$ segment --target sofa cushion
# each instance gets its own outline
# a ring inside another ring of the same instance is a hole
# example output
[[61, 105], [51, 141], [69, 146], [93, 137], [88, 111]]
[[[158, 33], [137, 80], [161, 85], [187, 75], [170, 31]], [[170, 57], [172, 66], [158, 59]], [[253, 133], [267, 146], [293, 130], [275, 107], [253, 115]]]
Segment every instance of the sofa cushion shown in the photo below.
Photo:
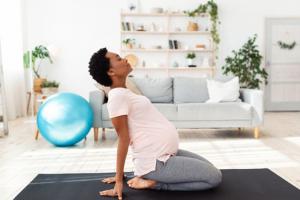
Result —
[[249, 104], [242, 102], [226, 102], [222, 103], [193, 103], [177, 104], [178, 110], [178, 120], [251, 120], [252, 112], [252, 106]]
[[154, 103], [153, 105], [169, 120], [175, 120], [179, 119], [177, 117], [178, 112], [177, 114], [177, 106], [176, 104], [168, 103], [169, 104], [163, 103]]
[[[126, 80], [125, 84], [128, 89], [134, 93], [138, 95], [142, 95], [141, 91], [138, 89], [136, 85], [132, 79], [134, 79], [130, 76], [129, 75], [126, 79]], [[111, 88], [100, 84], [96, 82], [95, 85], [98, 89], [103, 91], [104, 92], [106, 97], [108, 97], [108, 93], [111, 89]]]
[[173, 85], [174, 95], [174, 102], [177, 103], [199, 103], [207, 101], [209, 98], [207, 86], [206, 78], [185, 77], [174, 77]]
[[[177, 106], [176, 104], [168, 103], [153, 103], [153, 104], [167, 119], [172, 120], [177, 120]], [[102, 120], [110, 120], [108, 113], [107, 107], [107, 103], [106, 103], [102, 105]]]
[[236, 101], [239, 97], [240, 96], [239, 91], [240, 87], [239, 82], [239, 77], [235, 77], [229, 81], [225, 82], [215, 80], [211, 79], [207, 79], [207, 85], [209, 96], [209, 100], [205, 102], [215, 103], [222, 102], [231, 102]]
[[173, 82], [172, 77], [162, 77], [158, 78], [144, 77], [133, 77], [133, 79], [135, 83], [142, 93], [145, 96], [149, 98], [151, 102], [156, 103], [171, 103], [173, 100], [173, 90], [172, 92], [173, 86]]

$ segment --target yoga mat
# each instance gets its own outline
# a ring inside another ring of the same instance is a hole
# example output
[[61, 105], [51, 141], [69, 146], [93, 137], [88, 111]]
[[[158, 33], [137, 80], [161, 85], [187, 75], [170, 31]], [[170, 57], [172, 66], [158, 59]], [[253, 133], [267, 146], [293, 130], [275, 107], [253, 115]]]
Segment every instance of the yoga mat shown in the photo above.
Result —
[[[137, 190], [129, 188], [126, 182], [129, 178], [124, 179], [123, 199], [136, 200], [194, 200], [198, 200], [202, 199], [209, 200], [300, 200], [300, 190], [295, 187], [268, 169], [262, 168], [264, 169], [226, 169], [222, 170], [223, 180], [219, 186], [213, 189], [201, 191], [194, 191], [190, 192], [186, 191]], [[118, 198], [104, 197], [99, 195], [98, 192], [107, 189], [113, 188], [114, 184], [106, 184], [101, 182], [100, 179], [114, 175], [114, 173], [86, 173], [82, 174], [39, 174], [34, 179], [14, 200], [100, 200], [116, 199]], [[132, 172], [126, 172], [126, 176], [132, 176]]]

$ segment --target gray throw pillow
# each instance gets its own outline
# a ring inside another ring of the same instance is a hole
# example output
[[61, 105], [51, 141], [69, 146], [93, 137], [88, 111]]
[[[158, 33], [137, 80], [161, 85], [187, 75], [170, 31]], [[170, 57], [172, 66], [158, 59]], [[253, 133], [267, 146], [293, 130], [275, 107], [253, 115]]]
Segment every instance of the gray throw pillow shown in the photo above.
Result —
[[174, 77], [174, 103], [199, 103], [207, 101], [209, 97], [207, 86], [206, 78], [190, 77]]
[[148, 77], [133, 77], [133, 79], [135, 83], [142, 93], [145, 96], [149, 98], [151, 102], [156, 103], [171, 103], [173, 99], [173, 90], [172, 92], [173, 86], [173, 82], [172, 77], [162, 77], [158, 78]]

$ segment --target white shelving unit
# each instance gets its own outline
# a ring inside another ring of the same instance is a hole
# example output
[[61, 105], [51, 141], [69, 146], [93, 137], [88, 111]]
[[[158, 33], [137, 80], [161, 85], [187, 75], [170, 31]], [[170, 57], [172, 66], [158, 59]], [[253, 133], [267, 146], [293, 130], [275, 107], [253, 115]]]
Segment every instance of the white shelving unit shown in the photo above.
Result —
[[[147, 65], [144, 67], [140, 64], [133, 69], [138, 70], [147, 70], [145, 71], [154, 70], [165, 70], [169, 74], [170, 72], [179, 71], [179, 73], [183, 71], [196, 71], [203, 72], [210, 75], [212, 77], [215, 75], [216, 67], [215, 68], [216, 49], [209, 31], [187, 31], [183, 30], [179, 31], [172, 30], [171, 25], [171, 20], [178, 19], [189, 18], [186, 14], [182, 13], [162, 13], [158, 14], [150, 13], [130, 13], [122, 12], [120, 17], [121, 21], [121, 40], [120, 51], [122, 56], [126, 56], [128, 54], [132, 54], [136, 53], [145, 55], [149, 56], [150, 55], [162, 54], [164, 58], [161, 59], [167, 64], [162, 66], [156, 67]], [[167, 43], [174, 37], [192, 37], [207, 38], [207, 41], [209, 41], [209, 45], [204, 49], [197, 48], [193, 49], [187, 49], [183, 48], [177, 49], [169, 49], [169, 46], [161, 48], [144, 48], [146, 47], [138, 48], [136, 47], [131, 49], [125, 48], [122, 42], [125, 38], [130, 38], [139, 37], [141, 36], [147, 39], [144, 40], [151, 40], [156, 41], [155, 37], [159, 36], [164, 37]], [[197, 56], [201, 54], [207, 54], [210, 59], [211, 66], [203, 66], [191, 67], [183, 66], [173, 67], [172, 62], [174, 62], [171, 57], [175, 55], [185, 59], [187, 52], [195, 52]], [[128, 22], [135, 23], [139, 20], [136, 19], [142, 20], [151, 19], [153, 23], [160, 22], [160, 23], [164, 21], [166, 24], [166, 29], [161, 31], [134, 31], [124, 31], [122, 28], [122, 22]], [[197, 18], [204, 18], [209, 21], [209, 14], [203, 14], [196, 17]], [[187, 25], [187, 20], [185, 25]], [[137, 56], [139, 59], [141, 58]]]
[[[187, 17], [187, 15], [183, 13], [144, 13], [140, 12], [142, 13], [138, 13], [132, 12], [133, 13], [127, 12], [121, 12], [121, 16], [125, 17], [128, 16], [133, 16], [150, 17]], [[203, 14], [199, 15], [199, 17], [209, 17], [209, 15], [207, 14]]]
[[169, 35], [167, 34], [173, 35], [171, 34], [176, 35], [195, 35], [199, 34], [204, 35], [209, 35], [211, 34], [207, 31], [183, 31], [177, 32], [173, 31], [169, 32], [151, 31], [121, 31], [121, 34], [126, 34], [131, 35], [129, 34], [136, 35], [134, 34], [141, 35], [145, 35], [149, 34], [150, 35], [154, 34], [163, 35]]
[[146, 48], [148, 49], [142, 48], [133, 49], [135, 48], [131, 49], [121, 49], [122, 52], [213, 52], [213, 50], [205, 49], [191, 49], [187, 50], [183, 49], [156, 49]]

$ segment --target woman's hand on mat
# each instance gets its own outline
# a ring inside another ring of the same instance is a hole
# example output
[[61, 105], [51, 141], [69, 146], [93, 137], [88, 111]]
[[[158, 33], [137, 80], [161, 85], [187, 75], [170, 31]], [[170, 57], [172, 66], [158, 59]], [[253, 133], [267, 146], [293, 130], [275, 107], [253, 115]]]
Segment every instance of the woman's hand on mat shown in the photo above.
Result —
[[122, 181], [117, 181], [115, 184], [114, 189], [107, 190], [99, 192], [100, 195], [105, 196], [109, 196], [113, 197], [117, 196], [119, 200], [122, 199], [123, 183]]
[[109, 178], [104, 178], [102, 181], [102, 182], [110, 184], [111, 183], [115, 183], [116, 180], [115, 177], [107, 177]]
[[114, 189], [115, 192], [117, 192], [118, 199], [122, 199], [123, 184], [123, 181], [116, 181]]

